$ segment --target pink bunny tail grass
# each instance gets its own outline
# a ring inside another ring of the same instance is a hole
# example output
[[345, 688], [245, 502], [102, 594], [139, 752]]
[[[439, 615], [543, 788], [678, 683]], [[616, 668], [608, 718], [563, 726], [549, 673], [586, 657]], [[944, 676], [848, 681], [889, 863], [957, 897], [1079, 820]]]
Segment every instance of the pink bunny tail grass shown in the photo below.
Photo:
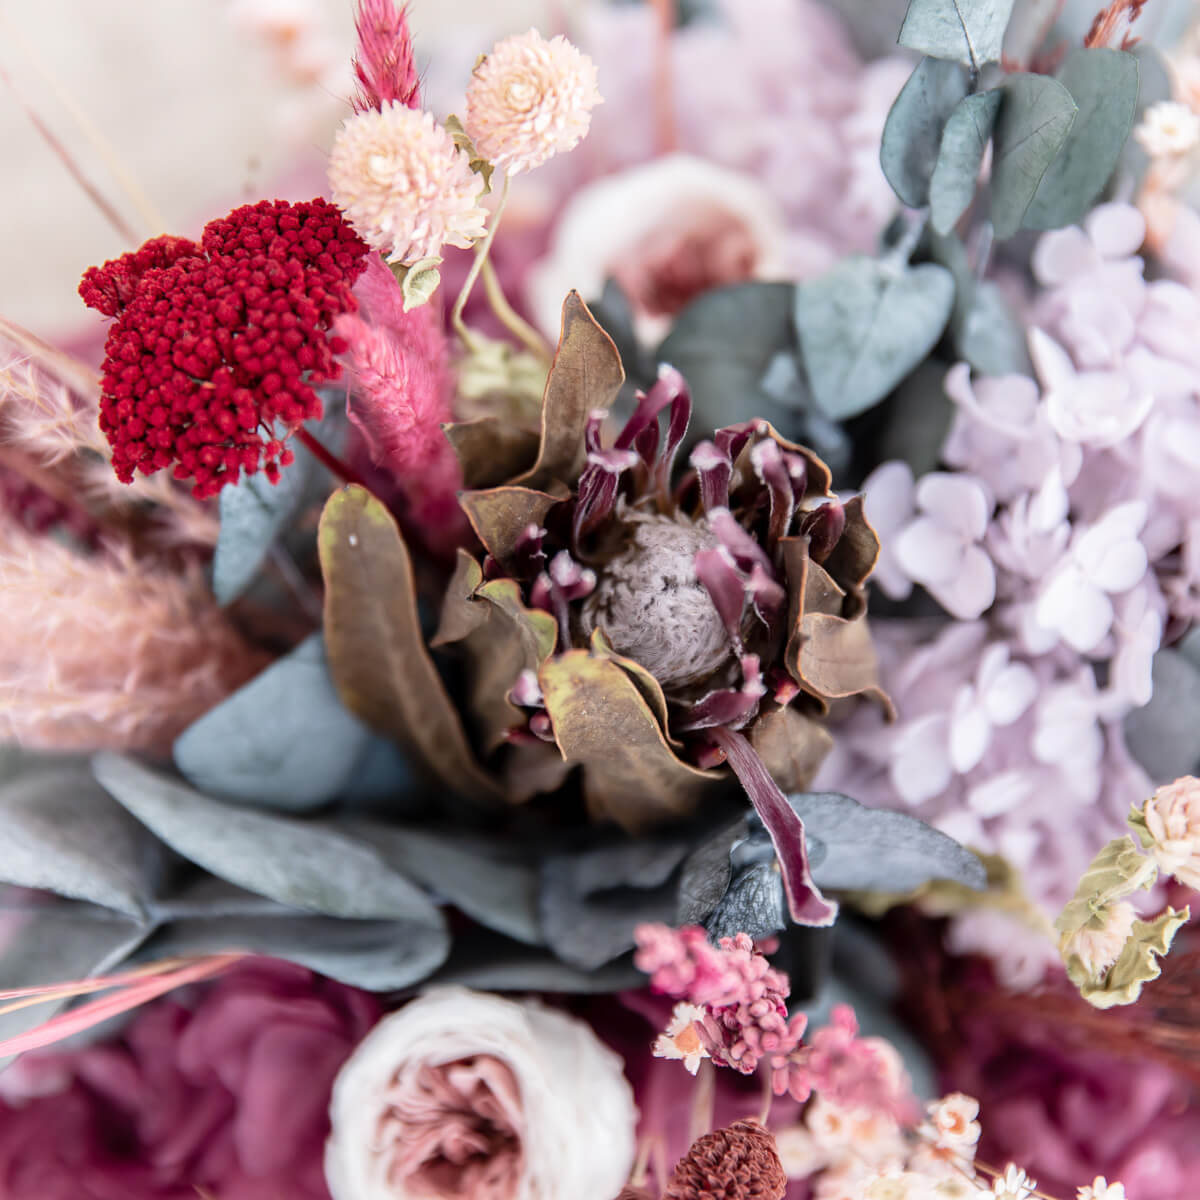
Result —
[[353, 65], [358, 82], [358, 93], [352, 101], [356, 112], [382, 109], [386, 103], [397, 101], [411, 108], [419, 107], [419, 80], [414, 61], [407, 5], [397, 6], [393, 0], [359, 0], [355, 20], [358, 45]]
[[213, 977], [231, 967], [244, 956], [240, 951], [195, 958], [174, 959], [103, 978], [68, 981], [42, 988], [24, 989], [2, 995], [21, 995], [21, 999], [0, 1009], [0, 1014], [34, 1003], [59, 1000], [111, 987], [118, 989], [113, 995], [89, 1002], [52, 1018], [31, 1030], [0, 1041], [0, 1058], [46, 1047], [87, 1030], [113, 1017], [134, 1009], [179, 987]]
[[439, 315], [430, 304], [405, 312], [398, 283], [378, 256], [372, 256], [356, 291], [361, 311], [338, 318], [334, 332], [348, 344], [343, 359], [348, 369], [352, 392], [347, 414], [365, 440], [373, 462], [396, 482], [409, 502], [412, 519], [423, 531], [439, 530], [440, 540], [466, 528], [456, 495], [463, 484], [458, 462], [442, 431], [441, 424], [452, 419], [450, 400], [452, 389], [447, 342]]
[[249, 646], [215, 604], [197, 568], [179, 575], [136, 560], [119, 544], [93, 556], [78, 555], [53, 540], [33, 536], [11, 526], [0, 530], [0, 739], [38, 748], [65, 750], [117, 749], [163, 751], [186, 726], [267, 665], [266, 657]]

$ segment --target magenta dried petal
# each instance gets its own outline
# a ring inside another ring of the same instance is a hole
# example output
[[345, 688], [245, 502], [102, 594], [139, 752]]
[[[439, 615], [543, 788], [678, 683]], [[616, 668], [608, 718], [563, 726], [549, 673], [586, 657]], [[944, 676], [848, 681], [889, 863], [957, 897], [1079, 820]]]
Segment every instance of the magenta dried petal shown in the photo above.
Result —
[[728, 454], [711, 441], [705, 440], [697, 444], [690, 455], [690, 463], [696, 472], [699, 483], [702, 508], [707, 513], [716, 508], [729, 508], [729, 486], [732, 473], [732, 464]]
[[723, 546], [697, 551], [693, 560], [696, 576], [707, 591], [735, 647], [740, 646], [741, 640], [740, 630], [745, 598], [745, 585], [728, 551]]

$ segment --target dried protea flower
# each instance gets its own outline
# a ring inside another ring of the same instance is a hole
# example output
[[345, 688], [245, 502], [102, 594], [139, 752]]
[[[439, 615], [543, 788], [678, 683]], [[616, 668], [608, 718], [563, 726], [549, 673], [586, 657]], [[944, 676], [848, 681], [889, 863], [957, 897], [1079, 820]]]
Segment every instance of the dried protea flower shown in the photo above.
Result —
[[486, 552], [480, 561], [462, 551], [435, 644], [460, 644], [468, 662], [468, 716], [485, 759], [507, 744], [527, 763], [539, 741], [556, 746], [555, 762], [583, 767], [583, 792], [592, 816], [636, 830], [689, 814], [706, 788], [728, 778], [720, 764], [732, 766], [774, 839], [794, 920], [828, 924], [834, 911], [809, 880], [801, 824], [779, 788], [802, 790], [829, 744], [818, 719], [831, 698], [878, 692], [862, 587], [879, 549], [857, 498], [844, 505], [830, 493], [830, 471], [812, 452], [786, 441], [764, 420], [721, 429], [691, 452], [689, 469], [677, 477], [673, 467], [692, 413], [686, 383], [667, 366], [610, 446], [601, 430], [624, 376], [616, 350], [574, 292], [564, 306], [563, 332], [544, 400], [542, 437], [531, 464], [527, 444], [460, 426], [449, 434], [462, 455], [466, 483], [508, 477], [506, 485], [465, 492], [461, 502]]
[[787, 1188], [787, 1181], [772, 1134], [756, 1121], [742, 1120], [698, 1138], [677, 1166], [665, 1191], [663, 1200], [782, 1200]]

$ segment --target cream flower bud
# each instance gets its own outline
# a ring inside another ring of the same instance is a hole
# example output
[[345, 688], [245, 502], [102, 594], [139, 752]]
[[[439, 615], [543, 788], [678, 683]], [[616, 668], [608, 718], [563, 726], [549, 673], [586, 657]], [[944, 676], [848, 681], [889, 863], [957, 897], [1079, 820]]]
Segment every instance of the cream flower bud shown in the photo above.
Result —
[[1108, 906], [1095, 919], [1095, 926], [1090, 922], [1062, 940], [1060, 948], [1064, 961], [1073, 956], [1078, 958], [1090, 978], [1097, 979], [1115, 963], [1131, 933], [1137, 913], [1129, 902], [1121, 901]]
[[368, 110], [348, 118], [334, 140], [328, 172], [332, 198], [365, 241], [395, 262], [408, 264], [437, 256], [443, 245], [465, 248], [484, 235], [488, 213], [478, 202], [484, 184], [470, 168], [468, 156], [456, 146], [451, 136], [431, 115], [392, 101], [378, 111]]
[[501, 40], [476, 68], [466, 94], [465, 128], [480, 156], [513, 175], [534, 168], [556, 154], [573, 149], [588, 132], [591, 109], [602, 100], [597, 88], [595, 65], [561, 34], [547, 41], [533, 28], [526, 33]]
[[951, 1093], [932, 1103], [928, 1106], [929, 1124], [934, 1140], [938, 1146], [948, 1149], [968, 1150], [976, 1145], [981, 1133], [981, 1127], [977, 1120], [980, 1105], [976, 1099], [961, 1093]]
[[1192, 776], [1184, 776], [1157, 790], [1144, 806], [1143, 815], [1146, 830], [1151, 842], [1148, 849], [1163, 872], [1174, 876], [1179, 882], [1194, 888], [1200, 888], [1200, 780]]
[[481, 1200], [610, 1200], [620, 1191], [633, 1161], [637, 1113], [621, 1061], [583, 1022], [534, 1001], [516, 1002], [458, 987], [436, 988], [381, 1021], [359, 1046], [336, 1077], [330, 1109], [332, 1128], [326, 1147], [325, 1174], [333, 1200], [438, 1200], [451, 1197]]
[[1140, 123], [1134, 131], [1134, 137], [1152, 158], [1174, 157], [1186, 154], [1200, 144], [1200, 117], [1183, 103], [1168, 100], [1155, 103], [1147, 108]]

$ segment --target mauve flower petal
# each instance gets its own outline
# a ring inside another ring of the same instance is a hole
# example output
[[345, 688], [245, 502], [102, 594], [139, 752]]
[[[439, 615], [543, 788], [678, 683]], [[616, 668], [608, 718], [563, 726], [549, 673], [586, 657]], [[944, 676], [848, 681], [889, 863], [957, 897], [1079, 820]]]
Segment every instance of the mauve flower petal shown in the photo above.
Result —
[[1099, 265], [1100, 257], [1096, 249], [1084, 231], [1075, 225], [1067, 228], [1051, 232], [1038, 239], [1032, 257], [1032, 267], [1037, 280], [1046, 287], [1060, 285], [1086, 273]]
[[929, 589], [941, 605], [958, 620], [973, 620], [981, 616], [994, 603], [996, 592], [996, 577], [994, 565], [989, 555], [976, 544], [965, 548], [957, 571], [951, 578], [930, 584]]
[[1037, 697], [1038, 687], [1036, 677], [1027, 665], [1020, 663], [1014, 663], [1007, 666], [996, 676], [984, 695], [983, 700], [989, 718], [996, 725], [1007, 726], [1021, 717]]
[[960, 569], [964, 550], [962, 540], [952, 532], [943, 527], [935, 518], [925, 516], [917, 518], [901, 531], [894, 541], [895, 560], [912, 580], [928, 584], [951, 580]]
[[950, 781], [952, 770], [948, 752], [948, 719], [943, 715], [934, 713], [910, 722], [898, 736], [890, 766], [890, 776], [894, 787], [904, 801], [911, 805], [918, 804], [942, 792]]
[[1100, 445], [1110, 445], [1128, 436], [1143, 423], [1153, 404], [1153, 395], [1134, 395], [1130, 381], [1125, 375], [1112, 371], [1089, 371], [1075, 376], [1050, 389], [1045, 396], [1047, 416], [1054, 430], [1064, 439]]
[[1085, 219], [1084, 226], [1088, 236], [1099, 254], [1107, 259], [1117, 259], [1136, 254], [1141, 247], [1146, 235], [1146, 223], [1141, 211], [1132, 205], [1121, 203], [1109, 203], [1096, 206]]
[[992, 505], [986, 489], [970, 475], [933, 472], [922, 477], [916, 488], [916, 501], [919, 508], [936, 519], [943, 527], [952, 530], [965, 540], [979, 540], [986, 531]]
[[1032, 772], [1018, 768], [990, 775], [980, 783], [971, 788], [967, 794], [967, 802], [972, 810], [982, 818], [991, 818], [1013, 811], [1033, 797], [1036, 787], [1036, 778]]
[[975, 689], [967, 685], [956, 696], [950, 720], [949, 751], [950, 762], [957, 774], [965, 774], [979, 763], [987, 749], [991, 734], [991, 725], [983, 708], [977, 701]]
[[1039, 380], [1044, 389], [1051, 390], [1068, 383], [1076, 376], [1075, 364], [1064, 347], [1038, 326], [1033, 326], [1028, 330], [1027, 337], [1028, 350]]

